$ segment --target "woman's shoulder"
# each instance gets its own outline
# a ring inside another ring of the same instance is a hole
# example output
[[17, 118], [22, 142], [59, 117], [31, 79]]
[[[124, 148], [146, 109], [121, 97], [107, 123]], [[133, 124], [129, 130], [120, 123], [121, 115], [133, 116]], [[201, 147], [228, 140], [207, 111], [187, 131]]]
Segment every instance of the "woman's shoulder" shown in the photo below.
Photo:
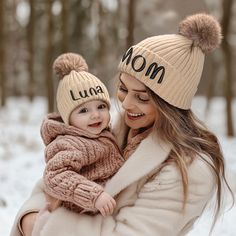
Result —
[[193, 161], [189, 166], [188, 170], [188, 174], [190, 178], [196, 181], [202, 181], [207, 182], [214, 181], [215, 175], [211, 166], [212, 165], [213, 165], [209, 157], [205, 155], [200, 156], [196, 156], [196, 157]]
[[[209, 157], [205, 156], [199, 157], [201, 156], [196, 156], [194, 160], [188, 165], [187, 169], [189, 188], [193, 187], [194, 190], [200, 190], [213, 192], [211, 191], [214, 189], [215, 183], [215, 176], [212, 168], [209, 163], [210, 163], [210, 161]], [[172, 163], [171, 163], [164, 166], [155, 177], [159, 182], [163, 184], [173, 182], [171, 183], [176, 183], [178, 182], [182, 184], [182, 178], [179, 170], [176, 164]]]
[[[168, 163], [146, 181], [144, 185], [140, 185], [140, 197], [154, 197], [156, 198], [160, 196], [167, 201], [170, 201], [174, 199], [181, 201], [183, 200], [183, 183], [181, 174], [177, 166], [173, 163]], [[187, 186], [188, 196], [188, 202], [192, 204], [196, 205], [200, 207], [204, 207], [207, 202], [212, 198], [215, 192], [215, 185], [214, 174], [209, 165], [198, 157], [188, 167], [187, 171], [188, 175], [188, 182]]]
[[[212, 169], [210, 165], [211, 161], [210, 161], [209, 157], [205, 156], [196, 156], [192, 162], [187, 166], [188, 177], [192, 179], [212, 179], [214, 178], [214, 174]], [[167, 176], [171, 177], [176, 177], [180, 175], [180, 173], [176, 164], [172, 162], [170, 162], [170, 163], [164, 166], [160, 171], [159, 175]]]

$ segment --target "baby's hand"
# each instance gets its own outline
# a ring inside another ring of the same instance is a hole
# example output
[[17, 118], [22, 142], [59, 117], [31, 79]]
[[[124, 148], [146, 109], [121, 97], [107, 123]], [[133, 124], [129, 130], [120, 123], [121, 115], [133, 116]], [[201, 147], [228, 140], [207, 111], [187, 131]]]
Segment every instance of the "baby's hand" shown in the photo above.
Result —
[[116, 203], [114, 199], [107, 193], [106, 192], [102, 192], [100, 196], [99, 196], [95, 202], [95, 208], [99, 210], [102, 215], [103, 217], [104, 215], [104, 217], [112, 214], [116, 205]]

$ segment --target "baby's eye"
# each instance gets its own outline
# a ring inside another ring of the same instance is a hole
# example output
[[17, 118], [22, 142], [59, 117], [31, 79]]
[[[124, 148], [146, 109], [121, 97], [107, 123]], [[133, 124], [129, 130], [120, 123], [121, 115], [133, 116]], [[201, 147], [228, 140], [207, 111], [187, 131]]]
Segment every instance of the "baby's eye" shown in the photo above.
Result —
[[98, 107], [98, 109], [103, 109], [107, 108], [107, 106], [104, 102], [102, 105], [101, 103]]
[[88, 112], [88, 109], [87, 108], [83, 108], [79, 110], [79, 113], [84, 113]]

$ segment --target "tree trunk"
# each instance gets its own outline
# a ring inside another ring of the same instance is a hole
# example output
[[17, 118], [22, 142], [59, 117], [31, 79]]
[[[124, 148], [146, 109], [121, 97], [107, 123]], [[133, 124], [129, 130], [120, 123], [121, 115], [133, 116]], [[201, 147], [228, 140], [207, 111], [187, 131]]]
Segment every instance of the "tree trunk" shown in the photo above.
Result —
[[107, 58], [108, 50], [107, 52], [108, 47], [107, 42], [107, 36], [106, 34], [108, 29], [107, 28], [106, 19], [107, 21], [107, 12], [105, 12], [103, 5], [101, 0], [98, 0], [93, 2], [94, 6], [93, 6], [95, 10], [96, 8], [97, 17], [95, 18], [97, 22], [96, 23], [98, 28], [97, 32], [97, 36], [98, 46], [96, 51], [97, 53], [95, 63], [95, 68], [96, 74], [107, 86], [106, 75], [107, 71], [104, 70], [108, 62], [107, 63]]
[[128, 22], [127, 27], [128, 33], [127, 37], [126, 44], [127, 49], [134, 44], [134, 35], [135, 19], [135, 8], [136, 4], [135, 0], [129, 0], [128, 9]]
[[88, 40], [87, 37], [86, 32], [85, 32], [87, 28], [91, 23], [90, 17], [90, 11], [87, 10], [90, 9], [91, 1], [87, 1], [89, 5], [88, 9], [83, 7], [83, 3], [82, 5], [83, 0], [76, 0], [70, 5], [69, 10], [71, 16], [70, 21], [70, 26], [71, 32], [69, 32], [70, 40], [69, 46], [69, 50], [73, 51], [74, 52], [78, 52], [83, 55], [85, 55], [84, 52], [86, 52], [86, 56], [89, 57], [89, 54], [86, 47], [84, 47], [84, 42], [86, 45]]
[[226, 102], [227, 122], [227, 135], [230, 136], [234, 136], [233, 118], [232, 115], [232, 97], [233, 99], [232, 90], [232, 81], [233, 77], [232, 72], [232, 59], [231, 48], [228, 41], [229, 27], [230, 27], [231, 13], [232, 5], [233, 1], [231, 0], [224, 0], [226, 1], [222, 1], [223, 7], [223, 15], [222, 22], [223, 32], [222, 32], [224, 37], [222, 43], [222, 47], [224, 55], [226, 72], [225, 81], [225, 96]]
[[28, 88], [28, 96], [30, 100], [31, 101], [32, 101], [35, 95], [35, 90], [34, 92], [35, 87], [34, 68], [34, 41], [35, 23], [35, 7], [34, 0], [29, 0], [30, 10], [30, 14], [28, 28], [28, 33], [27, 37], [28, 43], [28, 53], [29, 51], [28, 62], [29, 79]]
[[5, 73], [5, 69], [4, 67], [5, 63], [5, 59], [4, 42], [4, 6], [4, 0], [0, 0], [0, 91], [1, 99], [0, 97], [1, 107], [5, 106], [6, 101], [5, 84], [6, 80], [4, 79], [6, 78]]
[[69, 44], [69, 37], [68, 33], [69, 35], [68, 28], [68, 17], [69, 13], [68, 15], [69, 5], [68, 7], [69, 3], [68, 0], [61, 0], [62, 6], [62, 13], [61, 11], [62, 17], [62, 44], [61, 42], [62, 49], [62, 53], [68, 52]]
[[105, 18], [105, 14], [101, 0], [98, 0], [98, 11], [99, 15], [98, 30], [98, 39], [99, 43], [98, 54], [100, 64], [104, 65], [105, 64], [106, 56], [106, 49], [107, 51], [106, 42], [106, 38], [105, 31], [106, 33]]
[[11, 60], [13, 65], [12, 71], [13, 79], [11, 87], [12, 87], [12, 95], [16, 97], [22, 96], [21, 95], [20, 89], [21, 85], [20, 80], [19, 74], [20, 76], [20, 68], [19, 61], [21, 61], [21, 51], [20, 49], [22, 44], [21, 39], [21, 34], [20, 36], [21, 31], [19, 23], [17, 20], [15, 12], [17, 11], [17, 0], [13, 0], [12, 4], [11, 15], [13, 16], [14, 28], [14, 32], [12, 32], [11, 40], [12, 48], [14, 51], [14, 53]]
[[52, 63], [53, 45], [53, 41], [52, 43], [53, 37], [53, 23], [52, 6], [53, 0], [48, 0], [46, 6], [47, 10], [46, 8], [48, 22], [47, 23], [47, 36], [46, 34], [47, 40], [46, 39], [47, 45], [46, 44], [45, 64], [45, 71], [46, 73], [45, 80], [46, 78], [45, 85], [47, 89], [48, 108], [48, 112], [50, 112], [54, 111], [54, 95], [53, 84], [52, 67]]

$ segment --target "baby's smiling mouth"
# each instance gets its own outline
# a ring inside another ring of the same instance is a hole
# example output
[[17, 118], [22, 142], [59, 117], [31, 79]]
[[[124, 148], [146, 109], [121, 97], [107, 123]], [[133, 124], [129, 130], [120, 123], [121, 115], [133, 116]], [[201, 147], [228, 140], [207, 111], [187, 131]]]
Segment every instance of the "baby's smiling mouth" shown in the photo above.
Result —
[[99, 127], [100, 126], [102, 122], [98, 122], [88, 125], [90, 127]]

